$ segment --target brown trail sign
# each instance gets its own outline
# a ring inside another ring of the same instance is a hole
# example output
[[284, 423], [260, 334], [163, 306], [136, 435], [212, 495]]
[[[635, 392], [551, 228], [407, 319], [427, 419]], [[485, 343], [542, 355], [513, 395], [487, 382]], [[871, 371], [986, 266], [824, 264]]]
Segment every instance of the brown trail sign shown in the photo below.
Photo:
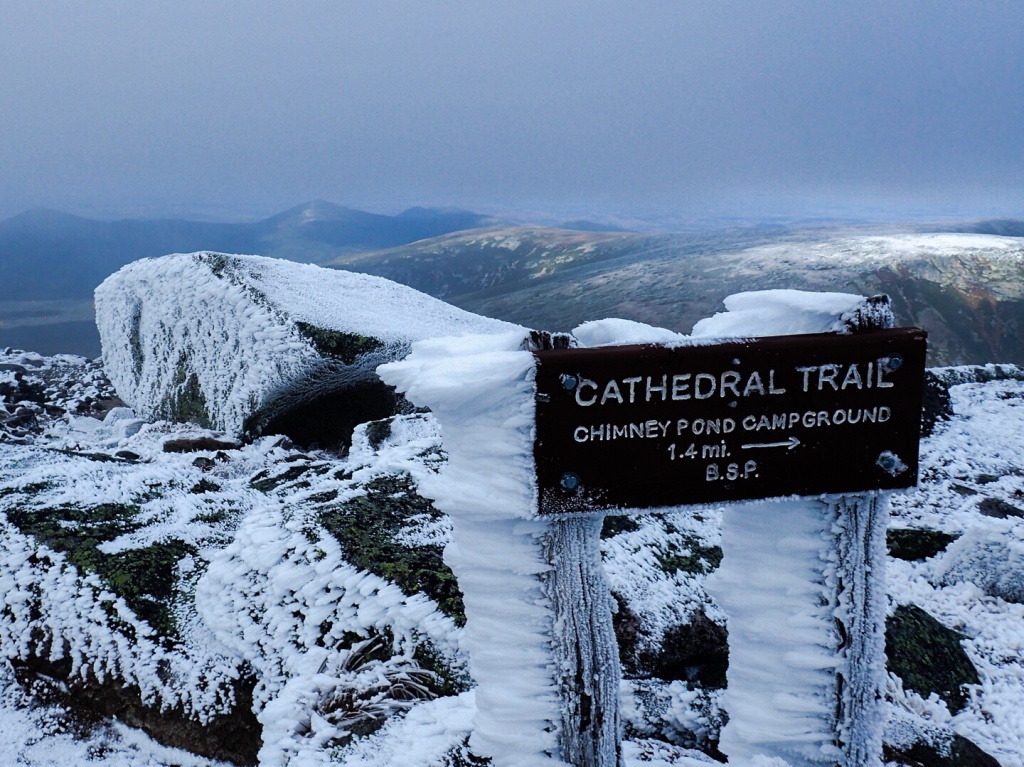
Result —
[[831, 334], [776, 337], [703, 346], [632, 346], [538, 351], [536, 461], [542, 514], [657, 507], [790, 496], [905, 488], [916, 484], [926, 333], [917, 329], [893, 329], [846, 336]]
[[[619, 762], [616, 689], [620, 673], [609, 615], [598, 593], [579, 603], [579, 574], [597, 584], [603, 580], [592, 568], [600, 560], [599, 527], [605, 511], [650, 509], [780, 497], [831, 495], [809, 515], [850, 534], [836, 534], [834, 581], [828, 604], [838, 630], [835, 675], [834, 762], [850, 767], [879, 764], [878, 728], [855, 723], [877, 719], [885, 600], [868, 574], [883, 567], [887, 500], [877, 492], [916, 486], [926, 339], [924, 330], [875, 328], [851, 335], [823, 334], [774, 337], [677, 347], [649, 345], [584, 349], [537, 347], [535, 461], [540, 515], [554, 515], [547, 541], [551, 570], [550, 587], [560, 630], [553, 639], [563, 698], [561, 756], [577, 767], [611, 767]], [[604, 677], [612, 687], [586, 682]]]
[[[382, 378], [434, 412], [444, 430], [449, 462], [423, 489], [453, 520], [452, 545], [444, 552], [466, 594], [466, 638], [472, 672], [480, 684], [471, 745], [504, 767], [562, 761], [578, 767], [614, 767], [620, 763], [619, 662], [611, 618], [614, 607], [601, 563], [600, 525], [606, 511], [677, 510], [682, 506], [799, 495], [791, 504], [729, 505], [724, 512], [720, 598], [730, 616], [730, 637], [744, 637], [736, 650], [755, 648], [762, 658], [753, 664], [731, 663], [725, 709], [738, 702], [721, 738], [722, 750], [739, 764], [752, 755], [782, 756], [795, 765], [841, 764], [845, 767], [880, 767], [885, 609], [884, 570], [887, 491], [915, 485], [926, 334], [918, 329], [892, 329], [887, 300], [876, 296], [839, 318], [854, 334], [790, 336], [687, 346], [646, 346], [570, 349], [571, 338], [534, 332], [530, 338], [437, 339], [414, 350], [408, 359], [381, 367]], [[776, 598], [790, 581], [754, 577], [784, 560], [793, 544], [804, 553], [797, 600]], [[764, 710], [778, 715], [775, 723], [796, 726], [780, 740], [773, 726], [735, 727]], [[785, 663], [817, 664], [813, 683], [799, 687]], [[791, 608], [813, 619], [791, 637]], [[763, 521], [764, 539], [751, 540], [749, 514]], [[491, 613], [495, 604], [519, 623], [505, 625]], [[781, 507], [796, 526], [772, 526]], [[812, 732], [803, 730], [807, 703], [814, 703]], [[767, 602], [749, 600], [752, 585], [769, 596]]]

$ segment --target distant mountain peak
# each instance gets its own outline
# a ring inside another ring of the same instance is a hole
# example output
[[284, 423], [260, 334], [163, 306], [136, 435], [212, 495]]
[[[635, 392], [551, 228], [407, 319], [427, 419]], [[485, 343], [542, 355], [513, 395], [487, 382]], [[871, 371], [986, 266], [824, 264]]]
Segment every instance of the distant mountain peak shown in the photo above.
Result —
[[57, 224], [64, 224], [91, 221], [82, 217], [41, 206], [27, 210], [0, 223], [7, 224], [14, 224], [28, 226], [51, 226]]
[[483, 218], [485, 217], [467, 210], [455, 207], [435, 207], [413, 206], [403, 211], [397, 215], [397, 218], [408, 219], [423, 219], [434, 218], [438, 216], [469, 216]]
[[271, 219], [288, 220], [292, 221], [299, 220], [335, 220], [341, 218], [347, 218], [354, 214], [362, 214], [363, 212], [341, 206], [322, 199], [318, 199], [295, 206], [275, 215]]

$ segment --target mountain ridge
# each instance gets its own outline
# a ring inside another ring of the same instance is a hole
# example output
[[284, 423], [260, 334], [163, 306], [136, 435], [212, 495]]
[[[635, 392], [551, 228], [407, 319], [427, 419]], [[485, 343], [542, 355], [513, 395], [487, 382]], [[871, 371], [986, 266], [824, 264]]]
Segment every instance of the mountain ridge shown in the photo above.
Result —
[[593, 234], [535, 227], [506, 227], [463, 233], [383, 251], [342, 257], [326, 265], [371, 273], [411, 285], [473, 312], [545, 330], [567, 331], [587, 320], [620, 317], [688, 333], [695, 322], [718, 311], [725, 296], [744, 290], [787, 289], [890, 295], [900, 324], [922, 326], [931, 333], [930, 364], [983, 364], [991, 361], [1024, 363], [1024, 240], [988, 234], [937, 232], [791, 231], [782, 233], [743, 229], [707, 234]]
[[456, 209], [410, 209], [394, 216], [366, 212], [315, 199], [256, 222], [242, 223], [191, 221], [183, 219], [124, 219], [105, 222], [47, 208], [34, 208], [0, 222], [0, 267], [5, 275], [0, 285], [0, 300], [35, 300], [85, 298], [106, 276], [131, 261], [178, 252], [209, 250], [236, 253], [252, 253], [307, 262], [330, 259], [346, 252], [391, 247], [494, 222], [490, 217]]

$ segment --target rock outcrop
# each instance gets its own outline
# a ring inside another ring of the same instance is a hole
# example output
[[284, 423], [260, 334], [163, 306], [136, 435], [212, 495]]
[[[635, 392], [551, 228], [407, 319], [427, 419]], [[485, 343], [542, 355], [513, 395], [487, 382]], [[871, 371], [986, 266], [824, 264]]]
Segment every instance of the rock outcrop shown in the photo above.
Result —
[[236, 436], [253, 437], [270, 431], [297, 435], [300, 443], [345, 440], [356, 424], [394, 414], [396, 398], [375, 376], [376, 366], [404, 355], [414, 341], [429, 337], [506, 331], [515, 326], [468, 313], [419, 292], [381, 278], [258, 257], [202, 252], [139, 260], [117, 271], [97, 288], [95, 298], [105, 368], [121, 398], [143, 417], [192, 422]]

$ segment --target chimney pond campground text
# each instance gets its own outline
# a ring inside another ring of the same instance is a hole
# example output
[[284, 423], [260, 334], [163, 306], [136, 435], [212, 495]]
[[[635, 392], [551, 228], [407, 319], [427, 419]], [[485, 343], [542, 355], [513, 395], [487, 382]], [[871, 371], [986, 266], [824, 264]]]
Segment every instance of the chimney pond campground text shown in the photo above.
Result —
[[[897, 368], [889, 358], [881, 357], [872, 361], [847, 364], [806, 365], [749, 371], [689, 372], [610, 378], [601, 382], [581, 377], [575, 380], [574, 402], [590, 417], [600, 414], [610, 420], [602, 422], [576, 423], [571, 436], [575, 443], [604, 443], [622, 440], [665, 440], [664, 459], [670, 461], [693, 461], [704, 464], [701, 473], [705, 481], [750, 479], [758, 477], [758, 450], [793, 450], [802, 444], [793, 431], [884, 424], [894, 416], [889, 405], [815, 407], [807, 410], [792, 409], [794, 395], [835, 394], [841, 406], [843, 392], [891, 389], [895, 384], [886, 376]], [[668, 417], [627, 420], [629, 404], [687, 402], [687, 417]], [[697, 400], [713, 400], [742, 411], [740, 404], [757, 407], [758, 412], [730, 416], [692, 417], [692, 408]], [[772, 397], [787, 395], [785, 409], [765, 409]]]

